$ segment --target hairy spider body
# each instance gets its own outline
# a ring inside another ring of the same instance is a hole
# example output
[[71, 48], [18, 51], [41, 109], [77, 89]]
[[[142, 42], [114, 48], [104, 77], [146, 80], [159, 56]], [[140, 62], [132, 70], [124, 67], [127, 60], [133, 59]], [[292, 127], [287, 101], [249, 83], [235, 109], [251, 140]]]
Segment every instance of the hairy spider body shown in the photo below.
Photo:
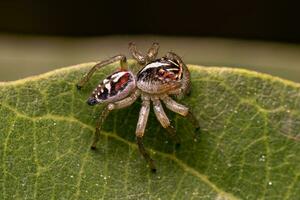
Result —
[[94, 90], [87, 102], [90, 105], [94, 105], [98, 103], [107, 103], [117, 101], [122, 99], [128, 96], [129, 93], [136, 88], [136, 82], [135, 77], [131, 71], [123, 70], [118, 70], [103, 80]]
[[182, 66], [181, 66], [174, 60], [163, 58], [156, 60], [146, 65], [138, 72], [137, 77], [137, 87], [145, 93], [154, 94], [168, 93], [176, 89], [180, 88], [181, 84], [182, 76]]
[[110, 111], [127, 107], [134, 103], [140, 96], [142, 100], [142, 105], [140, 111], [136, 129], [136, 140], [140, 151], [148, 163], [152, 171], [157, 171], [152, 159], [145, 149], [142, 141], [147, 123], [150, 107], [150, 103], [153, 102], [153, 106], [154, 112], [158, 120], [167, 131], [168, 135], [174, 140], [177, 146], [180, 144], [180, 140], [176, 134], [176, 131], [165, 113], [161, 103], [162, 100], [167, 108], [185, 117], [191, 121], [197, 130], [199, 130], [199, 124], [197, 120], [187, 107], [176, 102], [169, 95], [181, 96], [190, 92], [190, 74], [188, 69], [179, 56], [174, 53], [170, 52], [160, 59], [156, 59], [159, 47], [158, 43], [154, 43], [145, 57], [136, 49], [135, 43], [129, 43], [129, 49], [133, 57], [141, 67], [139, 71], [135, 76], [131, 71], [127, 69], [127, 64], [126, 57], [122, 55], [115, 56], [107, 60], [97, 63], [81, 80], [76, 86], [79, 90], [91, 77], [94, 72], [104, 66], [120, 60], [121, 69], [116, 71], [103, 80], [95, 89], [87, 101], [88, 105], [95, 105], [99, 103], [107, 103], [106, 107], [102, 112], [97, 122], [95, 136], [91, 148], [95, 149], [100, 136], [101, 127]]

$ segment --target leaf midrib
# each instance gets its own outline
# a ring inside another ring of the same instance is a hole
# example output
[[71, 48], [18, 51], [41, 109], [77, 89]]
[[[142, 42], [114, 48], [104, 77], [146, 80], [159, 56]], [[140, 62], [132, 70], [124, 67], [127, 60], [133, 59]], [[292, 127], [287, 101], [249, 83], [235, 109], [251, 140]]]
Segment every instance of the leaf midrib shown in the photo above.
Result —
[[[176, 157], [175, 155], [166, 153], [149, 148], [145, 148], [150, 152], [154, 152], [158, 155], [162, 157], [170, 160], [176, 163], [181, 169], [195, 177], [196, 177], [210, 187], [221, 196], [227, 199], [235, 200], [239, 199], [232, 194], [224, 191], [209, 180], [209, 179], [206, 175], [202, 174], [195, 169]], [[47, 119], [61, 121], [76, 123], [82, 127], [86, 128], [94, 132], [94, 127], [83, 122], [73, 117], [69, 116], [63, 116], [48, 114], [41, 116], [34, 117], [28, 116], [20, 112], [14, 108], [4, 103], [0, 103], [3, 106], [15, 113], [16, 116], [34, 121], [43, 119]], [[128, 145], [128, 146], [137, 151], [137, 147], [136, 144], [124, 139], [116, 134], [113, 134], [102, 130], [101, 134], [109, 138], [114, 139]], [[83, 169], [85, 164], [82, 164], [80, 170], [77, 182], [77, 188], [75, 196], [78, 198], [80, 194], [80, 188], [79, 190], [81, 179], [80, 173]], [[83, 161], [88, 154], [87, 153], [90, 148], [88, 146], [87, 150], [88, 149], [83, 157]], [[36, 174], [40, 173], [39, 168]]]

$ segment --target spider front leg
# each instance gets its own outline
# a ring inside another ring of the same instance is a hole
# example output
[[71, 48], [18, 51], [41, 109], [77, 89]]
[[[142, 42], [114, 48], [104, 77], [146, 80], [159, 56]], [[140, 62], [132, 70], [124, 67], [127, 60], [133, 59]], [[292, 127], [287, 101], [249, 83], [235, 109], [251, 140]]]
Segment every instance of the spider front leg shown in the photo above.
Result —
[[158, 52], [159, 48], [159, 44], [157, 43], [153, 43], [149, 50], [148, 51], [146, 57], [147, 55], [147, 61], [150, 62], [156, 59]]
[[100, 132], [102, 128], [102, 126], [104, 122], [111, 110], [110, 111], [109, 106], [105, 107], [101, 114], [96, 123], [96, 129], [92, 145], [91, 144], [91, 149], [95, 150], [96, 148], [97, 142], [99, 141], [100, 137]]
[[91, 149], [96, 149], [97, 142], [99, 141], [100, 135], [101, 130], [105, 120], [110, 112], [110, 111], [127, 107], [133, 104], [139, 96], [141, 91], [137, 90], [135, 92], [128, 97], [119, 101], [114, 102], [107, 105], [102, 112], [97, 122], [96, 123], [96, 129], [94, 138], [93, 142], [91, 146]]
[[176, 145], [176, 147], [179, 147], [180, 145], [180, 140], [176, 133], [175, 127], [171, 126], [170, 121], [165, 113], [161, 103], [159, 99], [155, 99], [154, 101], [153, 99], [153, 106], [155, 114], [158, 120], [161, 124], [167, 131], [168, 135], [172, 138]]
[[143, 137], [147, 123], [149, 113], [150, 109], [150, 101], [148, 98], [147, 100], [143, 99], [142, 106], [139, 115], [139, 117], [136, 129], [136, 139], [138, 147], [140, 152], [143, 156], [149, 165], [149, 166], [153, 172], [156, 172], [156, 168], [154, 164], [154, 161], [150, 156], [144, 147], [143, 142]]
[[132, 56], [140, 65], [144, 65], [146, 63], [146, 59], [144, 55], [139, 51], [138, 51], [135, 43], [131, 42], [130, 44], [129, 42], [129, 51], [131, 52]]
[[89, 80], [96, 71], [105, 66], [115, 62], [117, 61], [121, 61], [120, 62], [121, 69], [127, 70], [127, 60], [125, 56], [123, 55], [118, 55], [111, 58], [100, 62], [93, 66], [87, 74], [83, 76], [83, 77], [76, 86], [77, 86], [78, 89], [81, 89]]
[[185, 106], [180, 104], [175, 101], [170, 97], [168, 96], [166, 96], [162, 98], [163, 102], [165, 103], [166, 107], [172, 111], [177, 113], [185, 117], [193, 124], [195, 128], [195, 132], [201, 131], [200, 130], [200, 125], [197, 119], [196, 118], [189, 109]]

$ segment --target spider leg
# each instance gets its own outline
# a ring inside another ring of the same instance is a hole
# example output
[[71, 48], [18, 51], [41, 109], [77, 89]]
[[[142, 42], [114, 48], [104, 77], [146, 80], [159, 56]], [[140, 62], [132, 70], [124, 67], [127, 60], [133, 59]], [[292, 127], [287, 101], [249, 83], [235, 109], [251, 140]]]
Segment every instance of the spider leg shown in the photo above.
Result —
[[154, 101], [153, 99], [153, 106], [155, 114], [158, 120], [161, 124], [167, 131], [168, 135], [172, 138], [178, 148], [180, 145], [180, 140], [176, 133], [175, 127], [171, 126], [170, 121], [165, 113], [161, 103], [159, 99], [155, 99]]
[[150, 156], [144, 147], [143, 142], [143, 137], [145, 130], [147, 122], [150, 109], [150, 100], [147, 100], [143, 99], [142, 106], [139, 115], [139, 117], [136, 129], [136, 139], [138, 147], [140, 152], [143, 156], [149, 165], [149, 166], [153, 172], [156, 172], [156, 168], [154, 164], [154, 161]]
[[117, 55], [113, 57], [106, 60], [100, 62], [93, 66], [87, 74], [83, 76], [83, 77], [76, 86], [77, 86], [78, 89], [81, 89], [89, 80], [96, 71], [105, 66], [115, 62], [118, 61], [120, 61], [121, 69], [127, 69], [127, 60], [125, 56], [123, 55]]
[[138, 136], [136, 137], [137, 143], [137, 144], [139, 148], [140, 153], [141, 153], [149, 165], [150, 168], [152, 172], [156, 172], [156, 168], [154, 164], [154, 161], [147, 152], [145, 148], [144, 147], [143, 143], [142, 139], [143, 141], [142, 137], [138, 137]]
[[104, 109], [101, 114], [96, 123], [96, 129], [94, 138], [93, 142], [91, 146], [91, 149], [96, 149], [97, 142], [99, 141], [101, 129], [104, 122], [110, 112], [111, 111], [115, 109], [119, 109], [127, 107], [134, 103], [139, 96], [140, 95], [140, 91], [138, 90], [136, 90], [133, 94], [126, 98], [116, 102], [108, 104]]
[[187, 67], [178, 55], [172, 52], [168, 52], [166, 55], [167, 58], [172, 60], [176, 60], [182, 67], [183, 71], [182, 85], [180, 89], [174, 93], [180, 98], [184, 95], [190, 95], [191, 89], [190, 77], [190, 73]]
[[200, 130], [200, 127], [199, 122], [189, 109], [185, 106], [180, 104], [175, 101], [170, 97], [168, 96], [166, 96], [162, 98], [163, 102], [165, 103], [166, 107], [172, 111], [177, 113], [185, 117], [194, 125], [195, 129], [196, 132]]
[[138, 51], [135, 43], [131, 42], [130, 44], [129, 42], [129, 51], [131, 52], [132, 56], [140, 65], [144, 65], [146, 63], [146, 59], [140, 51]]
[[159, 48], [159, 44], [157, 43], [153, 43], [149, 50], [148, 51], [146, 57], [147, 57], [147, 61], [150, 62], [154, 60], [155, 60], [155, 59], [157, 56]]
[[96, 123], [96, 128], [93, 141], [92, 146], [91, 144], [91, 149], [95, 150], [96, 148], [97, 142], [98, 142], [100, 138], [100, 134], [102, 127], [102, 126], [104, 122], [111, 110], [110, 111], [109, 106], [106, 106], [102, 112]]

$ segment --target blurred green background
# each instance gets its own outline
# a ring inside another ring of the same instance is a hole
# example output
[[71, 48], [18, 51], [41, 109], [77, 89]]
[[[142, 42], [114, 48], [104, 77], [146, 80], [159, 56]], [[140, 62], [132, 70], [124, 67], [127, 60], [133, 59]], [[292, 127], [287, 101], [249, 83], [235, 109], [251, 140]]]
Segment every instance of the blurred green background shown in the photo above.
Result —
[[2, 34], [0, 38], [0, 81], [6, 81], [19, 79], [29, 76], [43, 73], [54, 69], [80, 63], [101, 60], [113, 56], [119, 53], [123, 53], [130, 57], [127, 49], [128, 43], [132, 41], [136, 42], [140, 50], [145, 51], [148, 49], [152, 42], [159, 42], [161, 46], [159, 55], [163, 55], [168, 51], [173, 51], [181, 55], [185, 63], [212, 66], [226, 66], [243, 68], [266, 73], [298, 82], [300, 82], [300, 45], [296, 44], [287, 43], [255, 41], [256, 40], [227, 39], [208, 37], [186, 37], [164, 36], [153, 36], [149, 35], [137, 36], [113, 36], [91, 37], [77, 37], [37, 36]]
[[170, 50], [179, 54], [186, 63], [211, 66], [216, 65], [245, 68], [270, 74], [294, 81], [300, 82], [300, 29], [299, 22], [300, 16], [299, 7], [293, 0], [279, 1], [263, 1], [259, 0], [243, 1], [236, 0], [220, 1], [205, 1], [183, 0], [162, 1], [156, 0], [142, 1], [138, 0], [122, 1], [52, 1], [48, 0], [36, 1], [16, 0], [12, 1], [0, 1], [0, 81], [16, 80], [25, 77], [42, 73], [61, 67], [86, 62], [101, 60], [119, 53], [128, 54], [127, 46], [130, 41], [136, 42], [139, 48], [144, 51], [154, 42], [159, 42], [161, 46], [160, 56]]

